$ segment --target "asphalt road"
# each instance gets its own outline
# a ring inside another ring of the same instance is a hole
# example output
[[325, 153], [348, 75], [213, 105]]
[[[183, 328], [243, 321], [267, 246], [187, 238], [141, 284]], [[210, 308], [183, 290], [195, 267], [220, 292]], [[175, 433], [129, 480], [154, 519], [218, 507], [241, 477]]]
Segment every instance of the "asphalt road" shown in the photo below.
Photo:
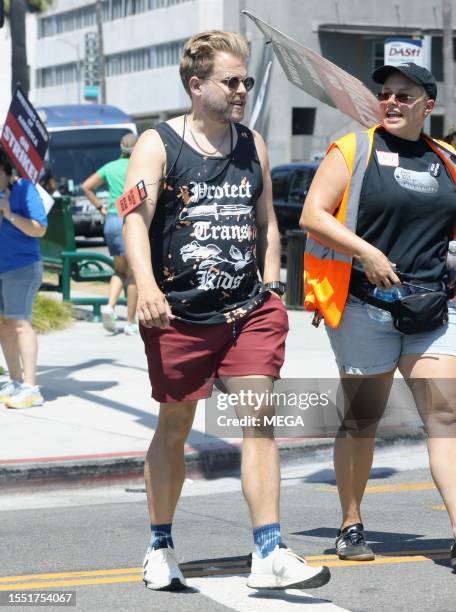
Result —
[[[340, 562], [334, 554], [333, 544], [339, 520], [338, 503], [329, 453], [318, 454], [307, 462], [284, 467], [282, 495], [282, 535], [288, 546], [307, 557], [310, 563], [330, 565], [333, 578], [326, 586], [306, 592], [297, 590], [256, 592], [245, 587], [245, 557], [251, 550], [251, 534], [248, 517], [237, 477], [186, 482], [174, 523], [173, 536], [177, 551], [192, 589], [180, 594], [151, 592], [142, 585], [140, 567], [149, 536], [145, 496], [141, 481], [114, 483], [99, 488], [29, 489], [3, 492], [0, 496], [0, 602], [7, 592], [41, 592], [45, 589], [76, 592], [77, 610], [105, 610], [175, 612], [179, 611], [238, 612], [309, 610], [320, 612], [342, 610], [378, 612], [386, 610], [440, 612], [456, 611], [455, 590], [456, 574], [452, 573], [448, 561], [450, 534], [449, 522], [441, 501], [431, 482], [424, 443], [381, 449], [378, 453], [364, 505], [364, 520], [369, 538], [377, 555], [376, 562], [360, 563]], [[7, 610], [27, 610], [21, 605], [8, 605]]]

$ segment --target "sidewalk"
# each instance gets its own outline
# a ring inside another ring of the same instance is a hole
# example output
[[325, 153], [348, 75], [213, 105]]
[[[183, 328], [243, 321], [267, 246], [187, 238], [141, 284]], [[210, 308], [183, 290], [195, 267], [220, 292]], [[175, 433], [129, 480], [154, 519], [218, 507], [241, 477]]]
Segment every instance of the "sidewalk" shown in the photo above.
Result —
[[[144, 457], [157, 423], [158, 404], [150, 398], [150, 388], [142, 342], [139, 336], [127, 336], [122, 333], [110, 334], [99, 324], [79, 320], [67, 330], [39, 336], [38, 380], [46, 401], [44, 406], [13, 411], [0, 405], [0, 484], [15, 484], [33, 479], [55, 478], [60, 479], [139, 474], [142, 470]], [[337, 378], [337, 370], [323, 327], [317, 330], [310, 325], [310, 314], [298, 311], [289, 311], [290, 328], [285, 365], [281, 377], [298, 378]], [[200, 402], [186, 449], [186, 461], [189, 467], [208, 475], [239, 464], [240, 440], [216, 438], [205, 433], [204, 402]], [[332, 446], [333, 440], [327, 439], [291, 439], [279, 441], [282, 458], [294, 457]], [[119, 315], [125, 315], [125, 308], [119, 307]], [[119, 327], [123, 329], [124, 321], [120, 320]]]

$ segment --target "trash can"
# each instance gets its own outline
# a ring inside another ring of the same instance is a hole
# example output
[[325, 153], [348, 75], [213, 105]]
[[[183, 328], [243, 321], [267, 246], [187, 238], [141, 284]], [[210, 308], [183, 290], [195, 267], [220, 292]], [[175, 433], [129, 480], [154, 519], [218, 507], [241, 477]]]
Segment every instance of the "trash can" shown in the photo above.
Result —
[[287, 244], [287, 269], [286, 298], [285, 302], [288, 309], [303, 309], [303, 297], [304, 293], [303, 272], [304, 268], [303, 261], [307, 232], [298, 229], [294, 230], [290, 230], [286, 232]]

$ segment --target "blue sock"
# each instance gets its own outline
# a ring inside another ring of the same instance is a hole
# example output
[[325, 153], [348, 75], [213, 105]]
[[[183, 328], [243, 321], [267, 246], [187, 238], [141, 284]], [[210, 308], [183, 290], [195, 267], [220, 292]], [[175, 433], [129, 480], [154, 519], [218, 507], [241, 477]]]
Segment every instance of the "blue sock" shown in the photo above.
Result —
[[155, 550], [163, 548], [174, 548], [173, 541], [171, 535], [172, 522], [168, 524], [151, 524], [151, 538], [149, 546], [149, 550]]
[[277, 545], [281, 544], [280, 523], [273, 523], [265, 525], [253, 529], [253, 534], [255, 546], [255, 552], [259, 557], [263, 558], [270, 554], [274, 550]]

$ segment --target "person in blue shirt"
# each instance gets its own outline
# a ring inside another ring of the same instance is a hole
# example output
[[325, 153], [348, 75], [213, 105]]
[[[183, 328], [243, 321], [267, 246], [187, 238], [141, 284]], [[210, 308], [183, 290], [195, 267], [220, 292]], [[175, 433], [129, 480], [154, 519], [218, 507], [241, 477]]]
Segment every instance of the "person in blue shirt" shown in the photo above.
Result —
[[42, 264], [39, 245], [39, 239], [46, 233], [47, 221], [44, 206], [36, 188], [28, 179], [13, 179], [13, 169], [4, 151], [0, 147], [0, 343], [7, 365], [10, 379], [0, 386], [0, 400], [7, 408], [18, 408], [35, 406], [43, 404], [43, 398], [36, 384], [37, 338], [31, 324], [32, 303], [42, 281]]

